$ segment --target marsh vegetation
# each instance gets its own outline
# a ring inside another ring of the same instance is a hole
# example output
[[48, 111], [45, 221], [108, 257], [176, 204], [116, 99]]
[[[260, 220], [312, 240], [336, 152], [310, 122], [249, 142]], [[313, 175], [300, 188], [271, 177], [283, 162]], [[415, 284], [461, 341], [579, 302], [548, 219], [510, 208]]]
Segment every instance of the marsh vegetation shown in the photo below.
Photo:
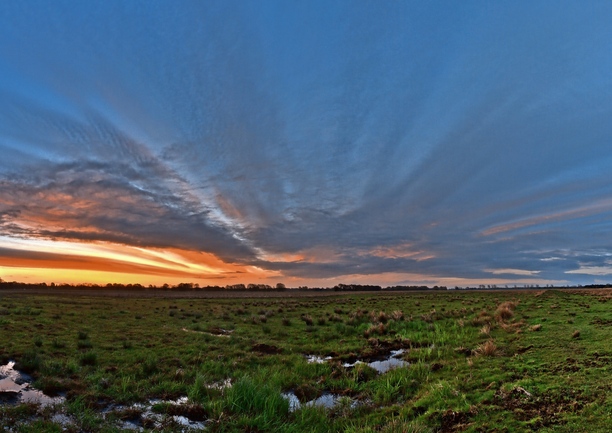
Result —
[[609, 291], [546, 291], [374, 293], [300, 298], [191, 299], [133, 298], [0, 294], [0, 363], [29, 378], [31, 388], [51, 399], [44, 403], [20, 400], [13, 389], [0, 391], [0, 429], [18, 432], [72, 431], [113, 432], [128, 430], [237, 432], [242, 431], [319, 432], [584, 431], [611, 431], [609, 370], [612, 360], [610, 295]]

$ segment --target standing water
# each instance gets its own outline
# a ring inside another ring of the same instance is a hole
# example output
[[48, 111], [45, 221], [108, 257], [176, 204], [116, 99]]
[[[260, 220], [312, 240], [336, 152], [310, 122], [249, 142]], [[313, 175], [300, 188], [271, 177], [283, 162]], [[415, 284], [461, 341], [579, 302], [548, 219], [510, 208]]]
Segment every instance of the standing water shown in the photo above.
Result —
[[14, 369], [15, 362], [12, 361], [7, 364], [0, 366], [0, 404], [9, 404], [30, 403], [37, 404], [44, 406], [62, 403], [65, 399], [62, 397], [51, 397], [46, 395], [41, 391], [31, 387], [30, 383], [32, 378]]

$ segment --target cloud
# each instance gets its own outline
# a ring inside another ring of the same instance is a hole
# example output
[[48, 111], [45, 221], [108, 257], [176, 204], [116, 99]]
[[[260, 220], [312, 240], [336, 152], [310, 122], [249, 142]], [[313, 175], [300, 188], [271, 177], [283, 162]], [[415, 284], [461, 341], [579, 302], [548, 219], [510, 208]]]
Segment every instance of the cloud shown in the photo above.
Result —
[[42, 2], [25, 10], [2, 4], [0, 40], [13, 42], [0, 45], [0, 222], [2, 234], [16, 238], [100, 243], [211, 254], [226, 263], [263, 269], [263, 274], [299, 279], [364, 278], [416, 275], [427, 281], [480, 281], [493, 276], [501, 281], [584, 281], [586, 274], [575, 271], [603, 268], [611, 246], [610, 165], [612, 62], [606, 43], [612, 35], [607, 18], [611, 6], [483, 5], [477, 2], [455, 5], [395, 3], [384, 7], [340, 2], [288, 5], [282, 2], [185, 2], [180, 9], [164, 2], [127, 6], [120, 2], [100, 5]]

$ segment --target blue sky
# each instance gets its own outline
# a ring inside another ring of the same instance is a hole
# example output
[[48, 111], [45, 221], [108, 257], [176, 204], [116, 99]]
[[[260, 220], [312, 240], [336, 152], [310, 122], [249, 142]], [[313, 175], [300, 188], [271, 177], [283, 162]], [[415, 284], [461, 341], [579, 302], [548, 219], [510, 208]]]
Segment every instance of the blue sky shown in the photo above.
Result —
[[392, 284], [581, 284], [609, 281], [612, 270], [612, 184], [609, 173], [612, 166], [612, 4], [608, 2], [527, 2], [233, 1], [31, 2], [0, 3], [0, 278], [39, 281], [54, 268], [54, 279], [70, 281], [111, 281], [127, 274], [130, 281], [190, 280], [203, 282], [268, 281], [327, 286], [340, 282]]

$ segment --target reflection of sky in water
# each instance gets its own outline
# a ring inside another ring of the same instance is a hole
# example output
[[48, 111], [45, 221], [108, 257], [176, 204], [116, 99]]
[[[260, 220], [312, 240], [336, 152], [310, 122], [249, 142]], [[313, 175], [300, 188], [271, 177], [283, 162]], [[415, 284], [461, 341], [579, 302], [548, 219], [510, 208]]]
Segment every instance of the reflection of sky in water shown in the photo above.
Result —
[[348, 397], [327, 393], [323, 394], [317, 398], [304, 403], [301, 403], [295, 394], [291, 392], [281, 394], [289, 403], [289, 410], [292, 412], [298, 410], [303, 407], [320, 407], [330, 409], [336, 406], [343, 398], [350, 402], [350, 407], [356, 407], [358, 403], [352, 400]]
[[383, 360], [370, 362], [368, 365], [376, 370], [380, 373], [384, 373], [390, 370], [395, 368], [404, 367], [409, 365], [409, 363], [401, 359], [396, 358], [405, 352], [402, 350], [396, 350], [391, 352], [391, 356], [387, 359]]
[[45, 406], [64, 402], [64, 397], [49, 397], [42, 392], [31, 387], [29, 382], [26, 380], [32, 380], [26, 375], [21, 375], [18, 371], [14, 369], [15, 362], [10, 361], [7, 365], [0, 366], [0, 392], [16, 393], [16, 400], [21, 403], [29, 403], [38, 404]]
[[392, 351], [387, 359], [380, 360], [368, 362], [361, 361], [359, 360], [353, 363], [346, 363], [342, 365], [346, 368], [350, 368], [355, 366], [359, 364], [364, 364], [374, 369], [379, 373], [384, 373], [390, 370], [395, 368], [404, 367], [409, 365], [409, 363], [397, 357], [405, 352], [404, 348]]

